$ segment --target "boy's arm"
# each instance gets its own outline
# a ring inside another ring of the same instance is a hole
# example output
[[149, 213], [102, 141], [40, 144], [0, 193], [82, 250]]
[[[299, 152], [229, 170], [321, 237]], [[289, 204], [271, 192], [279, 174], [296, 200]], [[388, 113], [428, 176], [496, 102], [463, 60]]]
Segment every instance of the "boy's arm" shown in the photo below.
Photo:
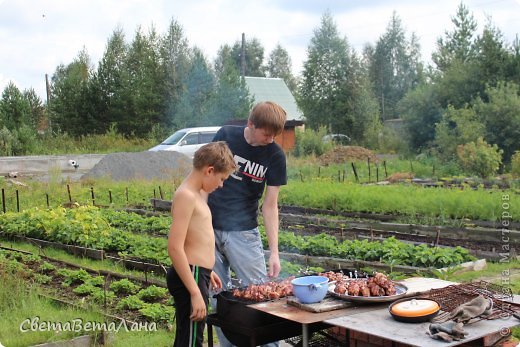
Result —
[[279, 225], [278, 202], [278, 198], [280, 186], [267, 186], [267, 187], [262, 208], [262, 212], [265, 230], [267, 237], [270, 251], [268, 275], [272, 277], [277, 277], [279, 274], [281, 269], [279, 257], [278, 244], [278, 231]]
[[172, 222], [168, 239], [168, 253], [175, 270], [190, 294], [192, 306], [192, 311], [190, 319], [195, 320], [202, 320], [206, 315], [206, 306], [203, 299], [197, 284], [193, 278], [187, 256], [184, 249], [184, 245], [189, 225], [195, 206], [195, 199], [189, 191], [186, 190], [176, 191], [172, 204]]

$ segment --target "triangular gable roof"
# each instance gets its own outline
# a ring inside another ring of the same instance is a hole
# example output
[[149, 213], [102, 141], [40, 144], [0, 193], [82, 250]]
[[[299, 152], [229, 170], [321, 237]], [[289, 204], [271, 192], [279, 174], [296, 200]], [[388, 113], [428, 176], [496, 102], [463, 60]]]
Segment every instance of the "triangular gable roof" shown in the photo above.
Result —
[[289, 121], [293, 120], [300, 121], [304, 121], [304, 118], [302, 114], [298, 109], [295, 99], [283, 79], [279, 78], [249, 77], [245, 77], [245, 81], [250, 93], [254, 99], [255, 103], [263, 101], [272, 101], [282, 106], [287, 111], [287, 120]]

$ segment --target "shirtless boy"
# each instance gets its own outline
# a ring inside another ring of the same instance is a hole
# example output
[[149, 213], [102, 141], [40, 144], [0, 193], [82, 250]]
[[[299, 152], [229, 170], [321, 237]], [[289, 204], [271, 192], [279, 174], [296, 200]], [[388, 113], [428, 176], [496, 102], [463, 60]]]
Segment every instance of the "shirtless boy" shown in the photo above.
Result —
[[172, 205], [172, 222], [168, 239], [168, 251], [172, 264], [167, 273], [167, 284], [176, 306], [176, 332], [174, 346], [179, 347], [202, 346], [204, 326], [204, 322], [207, 312], [209, 284], [215, 289], [223, 287], [220, 278], [212, 271], [215, 261], [215, 241], [211, 213], [206, 201], [206, 195], [221, 187], [223, 183], [236, 168], [232, 154], [224, 141], [208, 143], [195, 152], [193, 163], [193, 169], [175, 192]]

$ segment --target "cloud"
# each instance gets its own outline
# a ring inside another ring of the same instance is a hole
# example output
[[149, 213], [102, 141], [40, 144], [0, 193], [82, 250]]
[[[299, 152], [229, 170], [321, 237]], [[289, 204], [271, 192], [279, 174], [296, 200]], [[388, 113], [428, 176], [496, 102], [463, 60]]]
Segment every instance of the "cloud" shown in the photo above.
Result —
[[[429, 1], [399, 0], [392, 1], [376, 0], [371, 1], [357, 0], [342, 1], [334, 0], [251, 0], [246, 2], [235, 0], [154, 1], [134, 0], [119, 1], [115, 0], [0, 0], [0, 87], [2, 91], [9, 80], [17, 81], [17, 85], [21, 90], [33, 87], [42, 98], [45, 94], [45, 73], [52, 75], [58, 65], [71, 63], [84, 46], [95, 65], [101, 59], [108, 39], [116, 28], [122, 28], [129, 43], [133, 38], [138, 27], [147, 33], [152, 25], [160, 35], [165, 33], [172, 19], [177, 21], [183, 28], [190, 45], [199, 47], [212, 62], [220, 46], [240, 40], [243, 32], [247, 39], [257, 38], [265, 48], [264, 60], [278, 43], [288, 51], [292, 61], [295, 74], [301, 73], [302, 65], [306, 59], [307, 49], [325, 11], [330, 11], [341, 35], [346, 36], [350, 44], [357, 52], [361, 52], [366, 43], [374, 44], [385, 31], [394, 10], [400, 18], [408, 36], [413, 32], [420, 38], [424, 60], [428, 61], [437, 39], [447, 30], [452, 30], [451, 17], [455, 15], [459, 2], [448, 0]], [[520, 0], [464, 0], [482, 28], [486, 20], [486, 14], [491, 15], [494, 23], [503, 31], [507, 42], [512, 42], [516, 34], [520, 32]]]

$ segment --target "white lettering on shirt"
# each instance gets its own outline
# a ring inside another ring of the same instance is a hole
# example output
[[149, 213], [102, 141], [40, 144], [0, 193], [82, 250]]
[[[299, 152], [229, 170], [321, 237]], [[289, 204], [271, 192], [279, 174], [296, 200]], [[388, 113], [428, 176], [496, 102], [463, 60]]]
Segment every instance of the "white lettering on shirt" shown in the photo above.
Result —
[[238, 180], [242, 180], [242, 177], [238, 175], [241, 174], [250, 177], [253, 182], [260, 183], [264, 181], [267, 170], [267, 168], [257, 163], [248, 160], [237, 155], [235, 155], [234, 158], [235, 162], [237, 165], [237, 171], [231, 174], [232, 177]]

